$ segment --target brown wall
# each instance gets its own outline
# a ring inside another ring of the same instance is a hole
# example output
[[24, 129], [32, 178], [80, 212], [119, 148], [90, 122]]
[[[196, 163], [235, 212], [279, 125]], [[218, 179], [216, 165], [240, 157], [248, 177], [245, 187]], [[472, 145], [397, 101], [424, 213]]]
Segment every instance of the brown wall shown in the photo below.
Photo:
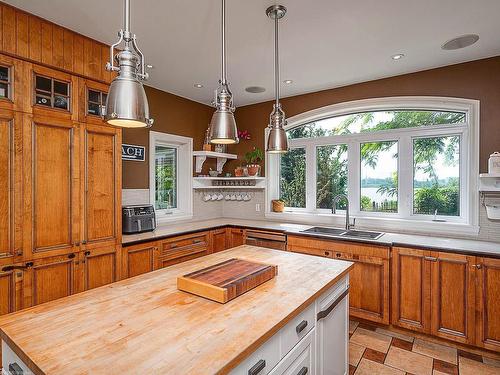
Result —
[[205, 133], [214, 110], [210, 107], [151, 87], [146, 87], [146, 91], [150, 108], [150, 112], [155, 121], [151, 129], [123, 129], [123, 143], [146, 146], [146, 162], [128, 161], [123, 161], [123, 189], [147, 189], [149, 185], [149, 130], [184, 136], [193, 138], [193, 146], [195, 150], [201, 150], [204, 139]]
[[[500, 57], [486, 59], [414, 73], [327, 90], [283, 99], [282, 104], [287, 116], [290, 117], [300, 113], [332, 104], [355, 100], [380, 97], [421, 95], [426, 96], [443, 96], [456, 97], [480, 100], [480, 172], [486, 172], [488, 156], [493, 152], [500, 150]], [[269, 114], [272, 108], [272, 101], [238, 108], [236, 112], [237, 125], [240, 130], [249, 130], [253, 140], [239, 142], [241, 143], [233, 147], [231, 151], [242, 155], [254, 146], [264, 148], [264, 129], [268, 122]], [[234, 168], [239, 162], [231, 162], [225, 169]]]

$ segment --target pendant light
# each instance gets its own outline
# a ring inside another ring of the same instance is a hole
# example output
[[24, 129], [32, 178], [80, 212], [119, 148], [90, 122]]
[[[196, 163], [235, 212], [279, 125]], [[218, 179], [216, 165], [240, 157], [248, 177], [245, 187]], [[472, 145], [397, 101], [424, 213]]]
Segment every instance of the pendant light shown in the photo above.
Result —
[[[112, 125], [121, 127], [132, 128], [151, 127], [153, 123], [153, 119], [149, 116], [149, 107], [145, 91], [142, 82], [148, 79], [148, 73], [145, 72], [145, 61], [143, 53], [140, 51], [136, 43], [136, 36], [130, 32], [130, 0], [124, 0], [124, 28], [118, 32], [119, 40], [110, 47], [110, 61], [106, 65], [106, 70], [118, 72], [117, 76], [111, 83], [106, 102], [106, 107], [103, 116], [106, 122]], [[122, 43], [124, 41], [124, 48], [114, 56], [114, 49]]]
[[267, 8], [266, 13], [268, 17], [275, 21], [275, 51], [274, 64], [275, 92], [275, 102], [273, 105], [273, 110], [270, 115], [270, 121], [268, 127], [268, 137], [266, 151], [269, 153], [284, 153], [288, 151], [288, 139], [284, 128], [286, 125], [286, 121], [285, 114], [281, 107], [279, 99], [280, 95], [280, 78], [279, 55], [279, 43], [278, 20], [284, 17], [287, 11], [285, 7], [281, 5], [274, 5]]
[[225, 0], [222, 0], [222, 53], [221, 74], [221, 78], [218, 89], [215, 92], [214, 104], [216, 110], [212, 117], [210, 125], [210, 143], [215, 144], [234, 144], [239, 142], [236, 122], [233, 113], [235, 109], [231, 92], [227, 81], [226, 66], [226, 51], [225, 28]]

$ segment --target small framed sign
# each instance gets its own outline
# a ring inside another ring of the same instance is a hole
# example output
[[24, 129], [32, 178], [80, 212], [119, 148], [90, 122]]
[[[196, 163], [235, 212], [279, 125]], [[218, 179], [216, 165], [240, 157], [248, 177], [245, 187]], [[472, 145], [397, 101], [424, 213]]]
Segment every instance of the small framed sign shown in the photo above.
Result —
[[139, 161], [145, 161], [145, 147], [143, 146], [134, 145], [126, 144], [122, 144], [122, 160]]

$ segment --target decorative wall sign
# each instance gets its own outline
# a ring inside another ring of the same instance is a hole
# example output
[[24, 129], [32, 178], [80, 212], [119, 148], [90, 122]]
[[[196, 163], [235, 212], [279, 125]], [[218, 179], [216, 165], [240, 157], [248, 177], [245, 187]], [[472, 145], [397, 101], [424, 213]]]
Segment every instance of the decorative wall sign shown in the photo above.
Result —
[[134, 145], [126, 144], [122, 144], [122, 160], [141, 161], [145, 161], [145, 147], [143, 146]]

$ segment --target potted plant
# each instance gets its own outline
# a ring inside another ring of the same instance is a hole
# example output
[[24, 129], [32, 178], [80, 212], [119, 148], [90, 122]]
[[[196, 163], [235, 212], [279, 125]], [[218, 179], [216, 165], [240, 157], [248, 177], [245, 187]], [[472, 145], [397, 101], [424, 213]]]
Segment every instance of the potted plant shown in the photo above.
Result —
[[247, 152], [245, 155], [245, 160], [247, 164], [247, 167], [248, 175], [253, 177], [255, 176], [259, 176], [260, 174], [260, 164], [259, 164], [263, 159], [264, 155], [262, 150], [260, 148], [256, 148], [254, 147], [252, 151]]
[[245, 174], [245, 170], [243, 166], [239, 166], [235, 168], [235, 177], [243, 177]]

